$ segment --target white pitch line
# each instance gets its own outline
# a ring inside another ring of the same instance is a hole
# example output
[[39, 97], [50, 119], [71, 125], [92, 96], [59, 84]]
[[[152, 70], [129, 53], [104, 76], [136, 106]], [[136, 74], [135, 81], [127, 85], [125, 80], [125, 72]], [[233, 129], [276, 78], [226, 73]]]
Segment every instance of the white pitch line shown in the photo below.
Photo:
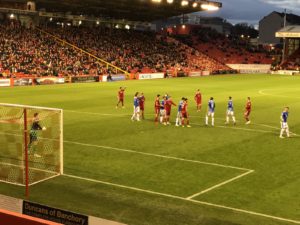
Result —
[[99, 180], [82, 177], [73, 175], [65, 174], [62, 175], [70, 178], [82, 180], [90, 182], [102, 184], [130, 190], [146, 193], [154, 195], [172, 198], [194, 203], [202, 205], [210, 206], [212, 207], [224, 209], [233, 211], [262, 217], [291, 223], [296, 224], [300, 224], [300, 221], [284, 218], [270, 215], [251, 211], [226, 206], [207, 202], [200, 201], [192, 199], [189, 199], [178, 196], [148, 190], [127, 186], [113, 183], [101, 181]]
[[[292, 96], [288, 96], [284, 95], [276, 94], [265, 93], [266, 90], [259, 90], [258, 92], [260, 95], [269, 96], [277, 97], [286, 98], [299, 99], [300, 97]], [[269, 90], [275, 90], [273, 89], [266, 89]]]
[[[281, 130], [281, 128], [279, 127], [272, 126], [264, 124], [252, 123], [252, 124], [265, 127], [271, 128], [277, 130]], [[299, 134], [294, 133], [290, 131], [290, 135], [291, 134], [295, 136], [300, 136]]]
[[83, 114], [93, 115], [106, 116], [119, 117], [130, 116], [130, 114], [116, 114], [102, 113], [92, 112], [78, 111], [68, 110], [64, 110], [64, 112], [68, 112], [72, 113]]
[[278, 130], [282, 130], [281, 129], [280, 127], [277, 127], [269, 125], [264, 124], [252, 123], [252, 124], [265, 127], [274, 129]]
[[0, 180], [0, 183], [13, 184], [11, 185], [23, 186], [21, 187], [25, 186], [25, 185], [13, 182], [6, 181], [4, 180]]
[[268, 218], [270, 219], [282, 221], [294, 224], [300, 224], [300, 222], [299, 220], [295, 220], [281, 217], [274, 216], [262, 213], [252, 211], [248, 210], [239, 209], [239, 208], [230, 207], [222, 205], [206, 202], [202, 201], [198, 201], [193, 199], [189, 199], [188, 201], [196, 203], [203, 205], [211, 206], [213, 207], [225, 209], [238, 212], [247, 214], [257, 216]]
[[[15, 137], [24, 137], [24, 134], [20, 134], [10, 133], [5, 132], [7, 133], [0, 132], [0, 135], [17, 136]], [[60, 140], [61, 139], [48, 138], [42, 137], [38, 137], [38, 139], [42, 140], [46, 140], [59, 142]]]
[[[251, 129], [238, 127], [222, 126], [216, 125], [213, 127], [221, 128], [232, 129], [237, 130], [241, 130], [253, 132], [268, 133], [275, 133], [275, 132], [263, 130], [257, 129]], [[206, 126], [201, 124], [196, 123], [190, 123], [193, 125], [202, 126]]]
[[[55, 174], [51, 176], [38, 181], [34, 182], [28, 185], [30, 186], [43, 182], [50, 179], [54, 178], [58, 176], [60, 176], [60, 174], [58, 174], [52, 171], [48, 171], [36, 168], [29, 167], [29, 169], [35, 170], [37, 171], [46, 172], [51, 174]], [[19, 186], [26, 186], [23, 184], [12, 182], [1, 180], [0, 181], [1, 182], [11, 184]], [[21, 167], [23, 166], [7, 163], [5, 163], [1, 162], [0, 165], [5, 165], [9, 166], [20, 167], [22, 169]]]
[[[64, 110], [64, 111], [69, 112], [81, 114], [99, 115], [103, 116], [120, 117], [131, 116], [131, 114], [112, 114], [104, 113], [88, 112], [84, 112], [68, 110]], [[247, 131], [266, 133], [272, 133], [274, 132], [263, 130], [255, 129], [251, 129], [236, 127], [218, 126], [214, 126], [216, 127], [232, 129], [237, 129]], [[252, 124], [266, 127], [275, 129], [280, 130], [280, 128], [271, 126], [264, 124], [252, 123]], [[190, 116], [192, 118], [196, 118], [203, 119], [206, 117], [196, 116]], [[214, 119], [221, 120], [226, 120], [223, 118], [216, 118]], [[192, 123], [191, 124], [197, 125], [201, 125], [203, 124]], [[296, 136], [300, 136], [300, 135], [290, 132], [294, 135]], [[152, 114], [144, 114], [147, 115], [154, 115]]]
[[83, 143], [70, 141], [65, 141], [63, 142], [67, 143], [84, 146], [91, 147], [107, 149], [118, 151], [131, 153], [149, 156], [154, 157], [163, 158], [168, 159], [181, 161], [194, 163], [207, 165], [234, 169], [246, 171], [253, 171], [250, 169], [239, 167], [226, 165], [222, 164], [206, 162], [203, 161], [193, 160], [182, 158], [170, 156], [163, 155], [150, 153], [143, 152], [127, 149], [118, 148], [107, 146], [105, 146], [90, 144]]
[[[125, 152], [138, 154], [150, 156], [155, 157], [164, 158], [169, 159], [182, 161], [195, 163], [208, 165], [226, 168], [236, 169], [238, 170], [251, 171], [251, 169], [244, 168], [240, 167], [226, 165], [222, 164], [206, 162], [202, 161], [186, 159], [177, 157], [163, 155], [150, 153], [143, 152], [127, 149], [116, 148], [114, 147], [97, 145], [84, 143], [69, 141], [65, 140], [64, 143], [68, 143], [78, 145], [90, 147], [94, 147], [99, 148], [108, 149], [112, 150]], [[5, 133], [8, 135], [19, 136], [15, 134], [9, 134]]]
[[81, 180], [89, 181], [91, 182], [103, 184], [116, 187], [128, 189], [141, 192], [158, 195], [167, 197], [174, 198], [185, 199], [185, 198], [168, 194], [152, 191], [139, 188], [123, 185], [113, 183], [104, 181], [102, 181], [94, 179], [83, 177], [67, 174], [63, 174], [62, 176], [68, 177]]
[[252, 170], [247, 172], [230, 179], [227, 180], [223, 182], [213, 186], [200, 192], [199, 192], [188, 197], [185, 199], [192, 199], [201, 195], [215, 189], [220, 187], [224, 185], [234, 181], [243, 177], [249, 174], [254, 172], [254, 170]]
[[[52, 171], [40, 169], [38, 168], [29, 167], [29, 169], [38, 171], [47, 173], [52, 174], [53, 174], [52, 176], [45, 178], [35, 182], [29, 184], [29, 186], [31, 186], [45, 181], [56, 177], [61, 175], [57, 173]], [[4, 165], [18, 167], [22, 169], [22, 166], [8, 163], [5, 163], [1, 162], [0, 165]], [[20, 186], [24, 186], [26, 185], [20, 184], [18, 184], [10, 182], [5, 182], [8, 183], [15, 184]]]
[[[51, 171], [37, 168], [31, 167], [29, 167], [29, 169], [38, 171], [43, 172], [51, 173], [54, 174], [58, 174], [55, 172]], [[0, 162], [0, 165], [12, 166], [21, 168], [21, 170], [23, 166], [9, 163]], [[30, 162], [32, 162], [31, 160]]]
[[45, 181], [52, 179], [61, 175], [62, 174], [58, 174], [56, 173], [55, 175], [42, 179], [38, 181], [34, 182], [28, 185], [31, 186], [32, 186]]

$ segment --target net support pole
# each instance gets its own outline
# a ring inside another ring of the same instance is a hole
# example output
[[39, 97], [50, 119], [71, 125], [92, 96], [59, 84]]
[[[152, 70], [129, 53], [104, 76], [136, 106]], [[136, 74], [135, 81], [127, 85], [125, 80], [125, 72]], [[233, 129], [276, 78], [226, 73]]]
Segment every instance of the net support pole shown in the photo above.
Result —
[[28, 135], [27, 118], [27, 110], [28, 109], [24, 108], [24, 146], [25, 164], [25, 195], [28, 200], [29, 196], [29, 173], [28, 156]]
[[61, 175], [64, 174], [64, 167], [63, 158], [64, 160], [63, 154], [64, 150], [63, 152], [63, 110], [61, 110], [60, 121], [60, 173]]

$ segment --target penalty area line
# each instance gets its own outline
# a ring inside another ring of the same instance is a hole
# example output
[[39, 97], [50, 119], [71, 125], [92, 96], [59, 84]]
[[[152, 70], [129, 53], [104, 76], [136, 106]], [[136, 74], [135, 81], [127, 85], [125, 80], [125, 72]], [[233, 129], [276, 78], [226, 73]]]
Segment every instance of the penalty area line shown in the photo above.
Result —
[[[119, 118], [130, 116], [133, 114], [117, 114], [103, 113], [91, 112], [79, 111], [69, 110], [65, 110], [63, 111], [72, 113], [81, 114], [94, 115], [101, 116], [105, 116], [105, 118], [112, 117]], [[257, 132], [266, 133], [276, 133], [274, 132], [265, 130], [255, 129], [251, 129], [235, 127], [218, 126], [214, 126], [217, 127], [222, 128], [237, 129], [247, 131]], [[252, 123], [254, 125], [261, 126], [273, 129], [280, 130], [280, 128], [264, 124]], [[198, 118], [203, 119], [206, 117], [196, 116], [189, 116], [192, 118]], [[300, 135], [292, 132], [289, 132], [293, 135], [296, 136], [300, 136]], [[217, 118], [215, 117], [216, 120], [225, 120], [222, 118]], [[201, 124], [194, 123], [190, 123], [192, 124], [201, 126]], [[154, 115], [152, 114], [146, 113], [145, 115]]]
[[202, 205], [218, 208], [232, 211], [251, 215], [267, 218], [280, 221], [288, 222], [294, 224], [300, 224], [300, 221], [290, 219], [266, 214], [247, 210], [216, 204], [202, 201], [200, 201], [193, 199], [189, 199], [182, 197], [174, 195], [157, 192], [128, 186], [98, 180], [94, 179], [77, 176], [68, 174], [64, 174], [61, 176], [63, 176], [75, 179], [82, 180], [94, 183], [98, 183], [101, 184], [129, 190], [136, 191], [149, 194], [176, 199], [185, 201]]
[[[214, 127], [227, 129], [240, 130], [253, 132], [268, 133], [274, 133], [276, 132], [263, 130], [257, 129], [253, 129], [245, 128], [237, 127], [223, 126], [215, 125]], [[195, 123], [190, 123], [193, 125], [201, 126], [205, 127], [206, 126], [201, 124]]]
[[192, 195], [186, 198], [187, 199], [192, 199], [206, 193], [222, 186], [232, 182], [241, 178], [249, 174], [254, 172], [254, 170], [250, 170], [250, 171], [244, 173], [227, 180], [211, 187], [202, 191]]
[[92, 112], [78, 111], [68, 110], [64, 110], [64, 112], [67, 112], [79, 114], [95, 115], [101, 116], [116, 117], [121, 117], [130, 116], [130, 114], [118, 114], [102, 113]]
[[277, 89], [262, 89], [264, 90], [260, 90], [259, 89], [258, 94], [265, 96], [270, 96], [274, 97], [287, 98], [295, 99], [299, 99], [300, 97], [294, 96], [289, 96], [277, 94], [274, 94], [266, 93], [266, 91], [275, 90], [279, 90]]
[[68, 143], [78, 145], [89, 147], [92, 147], [112, 150], [131, 153], [137, 154], [154, 157], [162, 158], [187, 162], [201, 164], [219, 167], [234, 169], [238, 170], [249, 171], [253, 171], [250, 169], [227, 165], [215, 163], [206, 162], [202, 161], [188, 159], [170, 156], [163, 155], [150, 153], [142, 152], [128, 149], [116, 148], [117, 147], [104, 146], [92, 144], [83, 143], [70, 141], [65, 140], [64, 143]]

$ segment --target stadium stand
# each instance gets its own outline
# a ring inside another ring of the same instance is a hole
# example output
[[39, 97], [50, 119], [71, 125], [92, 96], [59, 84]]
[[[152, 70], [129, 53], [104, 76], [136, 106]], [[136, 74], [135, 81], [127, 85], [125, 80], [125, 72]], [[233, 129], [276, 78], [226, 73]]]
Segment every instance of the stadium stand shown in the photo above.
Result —
[[225, 36], [210, 28], [203, 27], [200, 29], [194, 30], [192, 34], [189, 39], [186, 38], [187, 43], [199, 51], [213, 59], [217, 60], [226, 64], [271, 64], [272, 60], [271, 56], [263, 49], [259, 49], [251, 47], [246, 40], [247, 37], [242, 38], [238, 37]]
[[58, 29], [56, 28], [48, 29], [49, 32], [55, 34], [59, 34], [60, 38], [65, 40], [117, 66], [132, 73], [141, 72], [164, 72], [169, 69], [185, 70], [190, 69], [207, 70], [212, 72], [220, 70], [228, 70], [229, 68], [223, 64], [216, 61], [188, 46], [174, 39], [151, 32], [129, 30], [109, 29], [102, 29], [96, 30], [92, 28], [76, 27], [69, 27], [71, 28]]
[[280, 69], [292, 70], [296, 70], [300, 71], [300, 48], [297, 49], [299, 50], [297, 50], [291, 55], [280, 65]]
[[[165, 72], [168, 70], [185, 71], [190, 70], [204, 70], [213, 73], [224, 70], [230, 70], [230, 68], [219, 62], [174, 39], [151, 32], [145, 32], [129, 30], [113, 29], [104, 28], [98, 29], [83, 27], [67, 27], [63, 28], [53, 27], [47, 28], [46, 30], [64, 40], [116, 66], [132, 73], [143, 72]], [[0, 72], [12, 76], [32, 75], [35, 76], [67, 76], [90, 75], [100, 75], [108, 73], [107, 68], [88, 55], [67, 45], [60, 43], [50, 36], [40, 32], [36, 29], [32, 28], [25, 28], [16, 20], [1, 22], [0, 27], [3, 32], [0, 35], [0, 47], [2, 54], [1, 59]]]
[[1, 59], [0, 72], [3, 74], [8, 74], [11, 76], [34, 75], [32, 76], [69, 75], [98, 74], [103, 73], [103, 68], [93, 59], [89, 58], [84, 54], [66, 46], [61, 45], [50, 38], [33, 29], [27, 29], [21, 26], [19, 22], [15, 21], [8, 23], [7, 22], [0, 24], [0, 28], [2, 31], [0, 35], [0, 41]]

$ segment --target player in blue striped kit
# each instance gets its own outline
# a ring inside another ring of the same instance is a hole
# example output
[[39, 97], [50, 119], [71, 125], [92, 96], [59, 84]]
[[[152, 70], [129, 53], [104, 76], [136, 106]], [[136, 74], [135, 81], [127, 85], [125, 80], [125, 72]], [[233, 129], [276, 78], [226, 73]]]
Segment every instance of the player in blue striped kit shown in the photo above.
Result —
[[140, 107], [139, 92], [136, 92], [135, 96], [134, 97], [133, 103], [134, 109], [133, 116], [132, 114], [131, 120], [133, 121], [135, 120], [140, 121]]
[[177, 115], [176, 122], [175, 126], [180, 126], [181, 124], [182, 119], [182, 115], [181, 110], [182, 112], [182, 106], [185, 99], [184, 96], [180, 101], [178, 105], [178, 111]]
[[166, 126], [165, 117], [165, 103], [167, 99], [167, 98], [166, 94], [161, 101], [160, 106], [160, 123], [164, 123]]
[[281, 129], [280, 136], [278, 137], [283, 138], [284, 138], [283, 135], [285, 131], [288, 138], [289, 137], [290, 137], [289, 127], [287, 122], [289, 114], [289, 107], [285, 107], [281, 115]]
[[234, 114], [234, 110], [232, 97], [230, 95], [228, 102], [227, 111], [226, 124], [229, 124], [230, 117], [232, 117], [232, 118], [234, 125], [236, 124], [236, 120]]
[[208, 103], [208, 107], [206, 117], [206, 125], [208, 125], [208, 121], [210, 116], [212, 121], [211, 124], [213, 127], [214, 125], [214, 119], [215, 105], [216, 107], [214, 100], [214, 99], [215, 98], [211, 97]]

